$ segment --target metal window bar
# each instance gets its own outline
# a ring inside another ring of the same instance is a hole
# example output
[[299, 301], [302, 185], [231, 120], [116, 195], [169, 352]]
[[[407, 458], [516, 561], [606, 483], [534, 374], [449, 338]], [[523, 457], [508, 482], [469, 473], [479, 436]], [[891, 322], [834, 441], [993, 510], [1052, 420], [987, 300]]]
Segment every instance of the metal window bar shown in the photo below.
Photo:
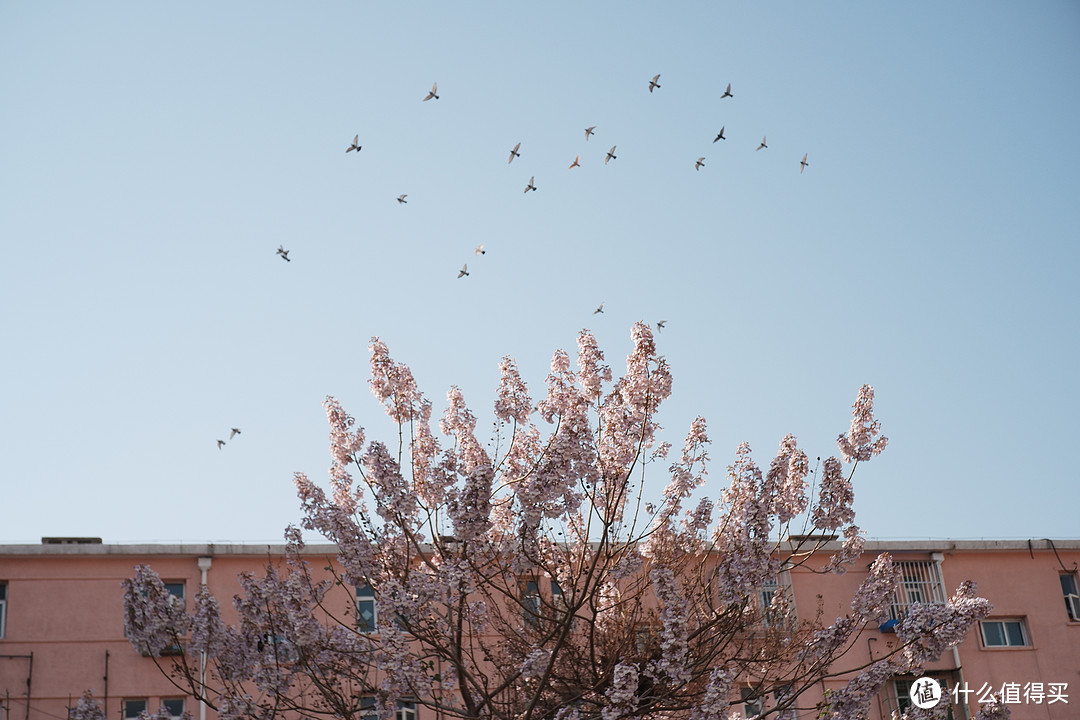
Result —
[[938, 565], [932, 561], [900, 561], [895, 563], [900, 572], [901, 581], [893, 597], [891, 617], [896, 620], [902, 620], [913, 603], [942, 604], [946, 602], [944, 585]]

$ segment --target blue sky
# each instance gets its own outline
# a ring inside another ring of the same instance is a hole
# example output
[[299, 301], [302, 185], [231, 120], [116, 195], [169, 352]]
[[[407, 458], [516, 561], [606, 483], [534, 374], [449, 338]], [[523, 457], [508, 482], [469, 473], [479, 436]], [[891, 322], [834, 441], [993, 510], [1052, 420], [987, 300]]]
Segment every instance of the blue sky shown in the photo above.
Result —
[[[381, 336], [442, 412], [446, 388], [457, 383], [486, 426], [502, 355], [513, 355], [538, 398], [553, 349], [574, 347], [579, 329], [592, 328], [616, 370], [626, 355], [633, 321], [668, 321], [659, 341], [676, 383], [661, 420], [678, 447], [694, 415], [705, 415], [713, 443], [710, 493], [718, 494], [738, 442], [748, 441], [765, 467], [784, 433], [794, 432], [811, 457], [834, 454], [860, 384], [873, 383], [889, 449], [855, 474], [857, 521], [871, 538], [1077, 537], [1080, 488], [1075, 467], [1080, 240], [1080, 7], [1075, 3], [683, 3], [672, 9], [649, 3], [182, 3], [9, 3], [0, 5], [0, 302], [5, 340], [0, 362], [0, 461], [7, 504], [0, 542], [36, 542], [44, 535], [92, 535], [110, 542], [203, 541], [273, 542], [300, 515], [290, 479], [295, 470], [322, 478], [329, 463], [322, 398], [333, 393], [374, 438], [397, 436], [366, 387], [369, 338]], [[243, 434], [217, 449], [233, 425]], [[441, 99], [421, 102], [436, 81]], [[356, 133], [363, 150], [344, 153]]]

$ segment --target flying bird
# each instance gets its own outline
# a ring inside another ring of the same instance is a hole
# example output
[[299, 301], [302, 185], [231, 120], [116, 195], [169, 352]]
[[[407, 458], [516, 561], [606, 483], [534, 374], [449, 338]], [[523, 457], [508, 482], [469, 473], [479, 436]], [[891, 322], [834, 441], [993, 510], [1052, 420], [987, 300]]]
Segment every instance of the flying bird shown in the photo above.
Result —
[[437, 82], [433, 84], [432, 89], [422, 101], [427, 101], [431, 99], [439, 99], [439, 95], [437, 93]]
[[720, 140], [727, 140], [724, 136], [725, 126], [722, 126], [721, 130], [720, 131], [717, 135], [713, 142], [714, 143]]
[[467, 270], [467, 264], [465, 264], [459, 272], [457, 277], [460, 279], [462, 277], [467, 276], [470, 274]]
[[519, 141], [514, 147], [511, 151], [509, 158], [508, 163], [511, 163], [515, 157], [520, 157], [520, 153], [517, 153], [521, 143]]
[[649, 88], [650, 94], [653, 90], [662, 87], [658, 84], [658, 80], [661, 74], [657, 74], [657, 75], [653, 77], [649, 84]]
[[601, 303], [599, 307], [595, 310], [594, 310], [593, 314], [597, 314], [602, 313], [604, 312], [603, 307], [604, 309], [604, 303]]
[[347, 148], [346, 153], [354, 150], [358, 152], [362, 148], [358, 143], [358, 133], [352, 142], [351, 146]]
[[592, 133], [593, 135], [596, 126], [590, 126], [585, 129], [585, 134], [587, 142]]
[[667, 321], [666, 320], [662, 320], [657, 322], [657, 327], [658, 331], [662, 331], [662, 330], [665, 326]]
[[281, 256], [286, 262], [291, 262], [290, 258], [288, 257], [289, 251], [283, 248], [283, 245], [279, 245], [279, 247], [276, 254]]
[[703, 157], [699, 157], [695, 163], [695, 170], [699, 171], [701, 167], [703, 167], [705, 163], [704, 162], [705, 158]]
[[569, 167], [568, 169], [572, 169], [575, 167], [580, 167], [580, 154], [578, 154], [573, 162]]
[[614, 153], [616, 146], [613, 146], [608, 152], [605, 160], [605, 164], [608, 164], [609, 161], [613, 159], [617, 159], [617, 156], [614, 155]]
[[219, 450], [226, 444], [224, 440], [217, 440], [217, 443]]
[[807, 161], [808, 154], [804, 154], [804, 156], [800, 162], [800, 173], [802, 173], [809, 164]]
[[732, 93], [731, 92], [731, 84], [729, 83], [724, 93], [722, 94], [721, 99], [722, 99], [726, 97], [733, 97]]
[[766, 138], [764, 135], [763, 138], [760, 144], [756, 149], [757, 150], [763, 149], [767, 149]]
[[537, 189], [534, 184], [534, 176], [531, 176], [528, 184], [524, 191], [526, 193], [531, 190], [534, 191]]
[[404, 198], [407, 198], [407, 194], [402, 194], [397, 198], [397, 202], [399, 202], [399, 204], [407, 204], [407, 200]]
[[241, 430], [238, 428], [233, 427], [235, 428], [231, 428], [231, 430], [229, 438], [231, 440], [237, 435], [241, 434]]
[[477, 256], [481, 255], [486, 254], [486, 252], [483, 244], [481, 244], [476, 247], [475, 252]]

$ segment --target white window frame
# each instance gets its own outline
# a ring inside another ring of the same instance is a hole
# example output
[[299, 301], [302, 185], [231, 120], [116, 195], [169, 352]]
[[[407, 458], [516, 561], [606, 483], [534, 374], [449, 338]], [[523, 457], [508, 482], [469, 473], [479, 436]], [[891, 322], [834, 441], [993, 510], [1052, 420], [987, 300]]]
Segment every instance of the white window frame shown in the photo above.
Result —
[[[356, 620], [357, 630], [362, 633], [369, 634], [378, 632], [378, 615], [374, 592], [369, 582], [364, 584], [356, 586], [355, 596], [356, 606]], [[368, 609], [370, 609], [370, 622], [363, 618], [361, 614]]]
[[[980, 621], [979, 625], [981, 642], [984, 648], [996, 649], [1001, 648], [1032, 648], [1031, 638], [1023, 618], [1012, 617], [1010, 618], [994, 618]], [[987, 641], [986, 627], [990, 625], [999, 625], [1001, 634], [1005, 641], [1003, 644], [992, 644]], [[1014, 624], [1019, 628], [1022, 639], [1022, 643], [1013, 643], [1006, 626], [1010, 624]]]
[[1069, 620], [1075, 622], [1080, 621], [1080, 591], [1076, 573], [1061, 573], [1059, 576]]
[[891, 610], [892, 619], [900, 620], [904, 618], [911, 605], [917, 602], [923, 604], [944, 604], [946, 600], [945, 589], [939, 565], [932, 560], [918, 561], [897, 561], [893, 564], [899, 571], [901, 581], [894, 594]]
[[[757, 597], [761, 614], [762, 624], [767, 627], [781, 627], [786, 626], [788, 620], [797, 616], [790, 574], [787, 570], [782, 570], [767, 580], [757, 589]], [[790, 613], [790, 618], [773, 618], [770, 611], [772, 600], [781, 590], [785, 595]]]
[[[169, 712], [169, 716], [175, 720], [179, 720], [183, 716], [186, 709], [185, 697], [172, 697], [170, 698], [162, 698], [161, 702], [161, 706]], [[167, 707], [166, 703], [179, 703], [179, 713], [174, 713], [172, 709]]]
[[417, 702], [410, 700], [398, 700], [398, 708], [395, 714], [395, 720], [418, 720]]
[[750, 699], [756, 692], [755, 688], [742, 687], [740, 690], [740, 701], [744, 718], [751, 718], [760, 715], [763, 711], [763, 701], [761, 697]]
[[[134, 720], [139, 718], [141, 712], [149, 712], [148, 698], [124, 698], [122, 701], [122, 706], [121, 710], [124, 720]], [[139, 704], [143, 705], [141, 709], [133, 712], [129, 712], [129, 704]]]

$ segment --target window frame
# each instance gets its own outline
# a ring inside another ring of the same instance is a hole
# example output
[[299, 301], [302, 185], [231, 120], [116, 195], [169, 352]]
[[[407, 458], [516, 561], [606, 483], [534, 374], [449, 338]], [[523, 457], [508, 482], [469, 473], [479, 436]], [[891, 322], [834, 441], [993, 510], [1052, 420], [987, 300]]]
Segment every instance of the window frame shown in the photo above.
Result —
[[[169, 717], [178, 720], [183, 717], [186, 710], [186, 699], [183, 697], [170, 697], [161, 699], [161, 707], [165, 709], [169, 712]], [[176, 703], [179, 702], [180, 712], [175, 714], [172, 709], [167, 707], [166, 703]]]
[[[374, 591], [369, 582], [356, 586], [354, 597], [355, 601], [355, 616], [357, 631], [364, 634], [374, 634], [378, 632], [378, 611]], [[362, 617], [361, 612], [370, 606], [370, 621]]]
[[527, 627], [534, 628], [538, 627], [542, 620], [542, 600], [540, 592], [540, 583], [538, 578], [525, 578], [520, 583], [521, 592], [520, 600], [523, 620]]
[[[1032, 639], [1026, 625], [1025, 619], [1021, 617], [1003, 617], [1001, 618], [990, 618], [979, 621], [979, 631], [980, 639], [983, 649], [997, 650], [1002, 649], [1033, 649]], [[993, 644], [988, 641], [986, 627], [995, 624], [1000, 626], [1001, 636], [1006, 642], [999, 644]], [[1022, 639], [1022, 643], [1013, 643], [1006, 626], [1013, 623], [1019, 630]]]
[[[1075, 572], [1059, 573], [1059, 579], [1062, 590], [1068, 618], [1069, 622], [1080, 622], [1080, 583]], [[0, 627], [0, 637], [2, 637], [2, 627]], [[1071, 588], [1066, 586], [1071, 584]]]
[[[140, 698], [123, 698], [121, 704], [121, 717], [125, 720], [135, 720], [140, 717], [140, 714], [144, 712], [149, 713], [149, 707], [148, 698], [144, 697]], [[129, 704], [137, 704], [142, 703], [142, 709], [129, 714]]]
[[0, 581], [0, 639], [5, 638], [6, 628], [7, 588], [8, 584], [6, 581]]

